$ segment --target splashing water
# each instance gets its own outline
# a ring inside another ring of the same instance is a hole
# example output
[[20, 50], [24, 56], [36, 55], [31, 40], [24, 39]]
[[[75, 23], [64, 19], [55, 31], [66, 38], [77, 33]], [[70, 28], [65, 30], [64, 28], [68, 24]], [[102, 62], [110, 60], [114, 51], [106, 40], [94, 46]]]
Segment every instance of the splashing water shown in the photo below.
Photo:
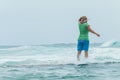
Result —
[[[48, 80], [53, 79], [59, 80], [63, 79], [70, 80], [77, 79], [75, 80], [83, 79], [88, 80], [85, 78], [89, 78], [89, 80], [95, 79], [100, 80], [102, 79], [101, 76], [105, 78], [104, 79], [108, 80], [110, 78], [111, 80], [116, 78], [116, 80], [118, 79], [119, 80], [120, 79], [119, 74], [119, 68], [116, 66], [119, 66], [120, 60], [120, 53], [119, 55], [120, 49], [120, 42], [118, 41], [112, 41], [108, 42], [107, 42], [100, 44], [90, 44], [89, 57], [90, 58], [86, 59], [84, 58], [84, 54], [83, 52], [80, 58], [80, 61], [77, 61], [76, 56], [77, 52], [76, 48], [76, 44], [49, 44], [33, 46], [0, 46], [0, 72], [1, 70], [0, 76], [0, 80], [39, 80], [44, 79]], [[17, 77], [13, 78], [15, 74], [16, 76]], [[112, 70], [114, 71], [112, 72], [108, 72]], [[109, 75], [106, 75], [106, 73], [109, 73]], [[96, 70], [99, 69], [100, 69], [100, 71]], [[113, 74], [114, 72], [114, 75], [110, 75]], [[108, 65], [109, 67], [109, 68], [107, 67]], [[110, 77], [105, 77], [108, 76]], [[3, 71], [4, 69], [4, 73]]]

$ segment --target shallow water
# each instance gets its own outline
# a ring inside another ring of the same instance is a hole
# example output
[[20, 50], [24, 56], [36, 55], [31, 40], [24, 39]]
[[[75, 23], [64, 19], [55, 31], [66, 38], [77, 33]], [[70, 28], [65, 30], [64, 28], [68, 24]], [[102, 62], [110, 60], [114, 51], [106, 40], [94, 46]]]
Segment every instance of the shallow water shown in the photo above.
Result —
[[1, 74], [0, 76], [0, 80], [54, 80], [52, 79], [57, 80], [103, 80], [101, 79], [106, 80], [119, 80], [120, 78], [120, 67], [119, 69], [120, 63], [100, 63], [98, 64], [82, 64], [76, 65], [72, 64], [64, 65], [37, 65], [21, 66], [0, 66], [0, 70]]
[[119, 42], [105, 42], [107, 43], [97, 44], [90, 44], [89, 57], [90, 58], [86, 59], [84, 57], [84, 53], [82, 53], [81, 58], [82, 59], [78, 62], [76, 59], [76, 44], [49, 44], [33, 46], [0, 46], [0, 80], [120, 80], [120, 67], [119, 69], [120, 63], [120, 53], [119, 55], [120, 49]]

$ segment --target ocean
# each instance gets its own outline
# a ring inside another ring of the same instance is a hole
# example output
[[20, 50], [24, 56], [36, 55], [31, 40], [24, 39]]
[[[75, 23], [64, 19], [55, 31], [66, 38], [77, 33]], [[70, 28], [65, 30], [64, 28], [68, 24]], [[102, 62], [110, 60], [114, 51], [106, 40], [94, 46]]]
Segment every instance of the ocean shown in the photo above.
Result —
[[80, 61], [77, 61], [76, 54], [77, 56], [77, 51], [76, 47], [77, 45], [73, 43], [69, 43], [65, 44], [66, 43], [50, 44], [33, 45], [25, 46], [0, 46], [0, 80], [120, 80], [120, 42], [118, 41], [107, 41], [109, 42], [101, 43], [94, 43], [90, 44], [89, 54], [89, 58], [87, 59], [84, 58], [84, 52], [81, 54]]

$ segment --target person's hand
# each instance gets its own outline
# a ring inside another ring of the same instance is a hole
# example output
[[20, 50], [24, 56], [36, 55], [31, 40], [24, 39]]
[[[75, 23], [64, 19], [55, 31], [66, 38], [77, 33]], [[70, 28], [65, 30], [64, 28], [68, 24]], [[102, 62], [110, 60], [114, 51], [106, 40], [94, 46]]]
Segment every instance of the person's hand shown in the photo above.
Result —
[[100, 34], [95, 34], [99, 37], [100, 37]]

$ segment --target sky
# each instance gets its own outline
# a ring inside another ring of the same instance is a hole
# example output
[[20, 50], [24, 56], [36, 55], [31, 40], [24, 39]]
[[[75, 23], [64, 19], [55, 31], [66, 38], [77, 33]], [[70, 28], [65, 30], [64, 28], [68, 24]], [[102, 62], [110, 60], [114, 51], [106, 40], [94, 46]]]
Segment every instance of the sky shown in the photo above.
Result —
[[89, 33], [90, 41], [92, 43], [99, 43], [108, 41], [113, 40], [120, 40], [120, 34], [119, 36], [120, 30], [120, 25], [119, 27], [120, 19], [120, 0], [0, 0], [0, 45], [33, 45], [46, 44], [53, 43], [51, 44], [58, 43], [77, 43], [77, 40], [79, 35], [78, 24], [78, 19], [82, 16], [87, 16], [89, 20], [88, 22], [92, 29], [101, 35], [101, 37], [97, 37], [96, 35]]

